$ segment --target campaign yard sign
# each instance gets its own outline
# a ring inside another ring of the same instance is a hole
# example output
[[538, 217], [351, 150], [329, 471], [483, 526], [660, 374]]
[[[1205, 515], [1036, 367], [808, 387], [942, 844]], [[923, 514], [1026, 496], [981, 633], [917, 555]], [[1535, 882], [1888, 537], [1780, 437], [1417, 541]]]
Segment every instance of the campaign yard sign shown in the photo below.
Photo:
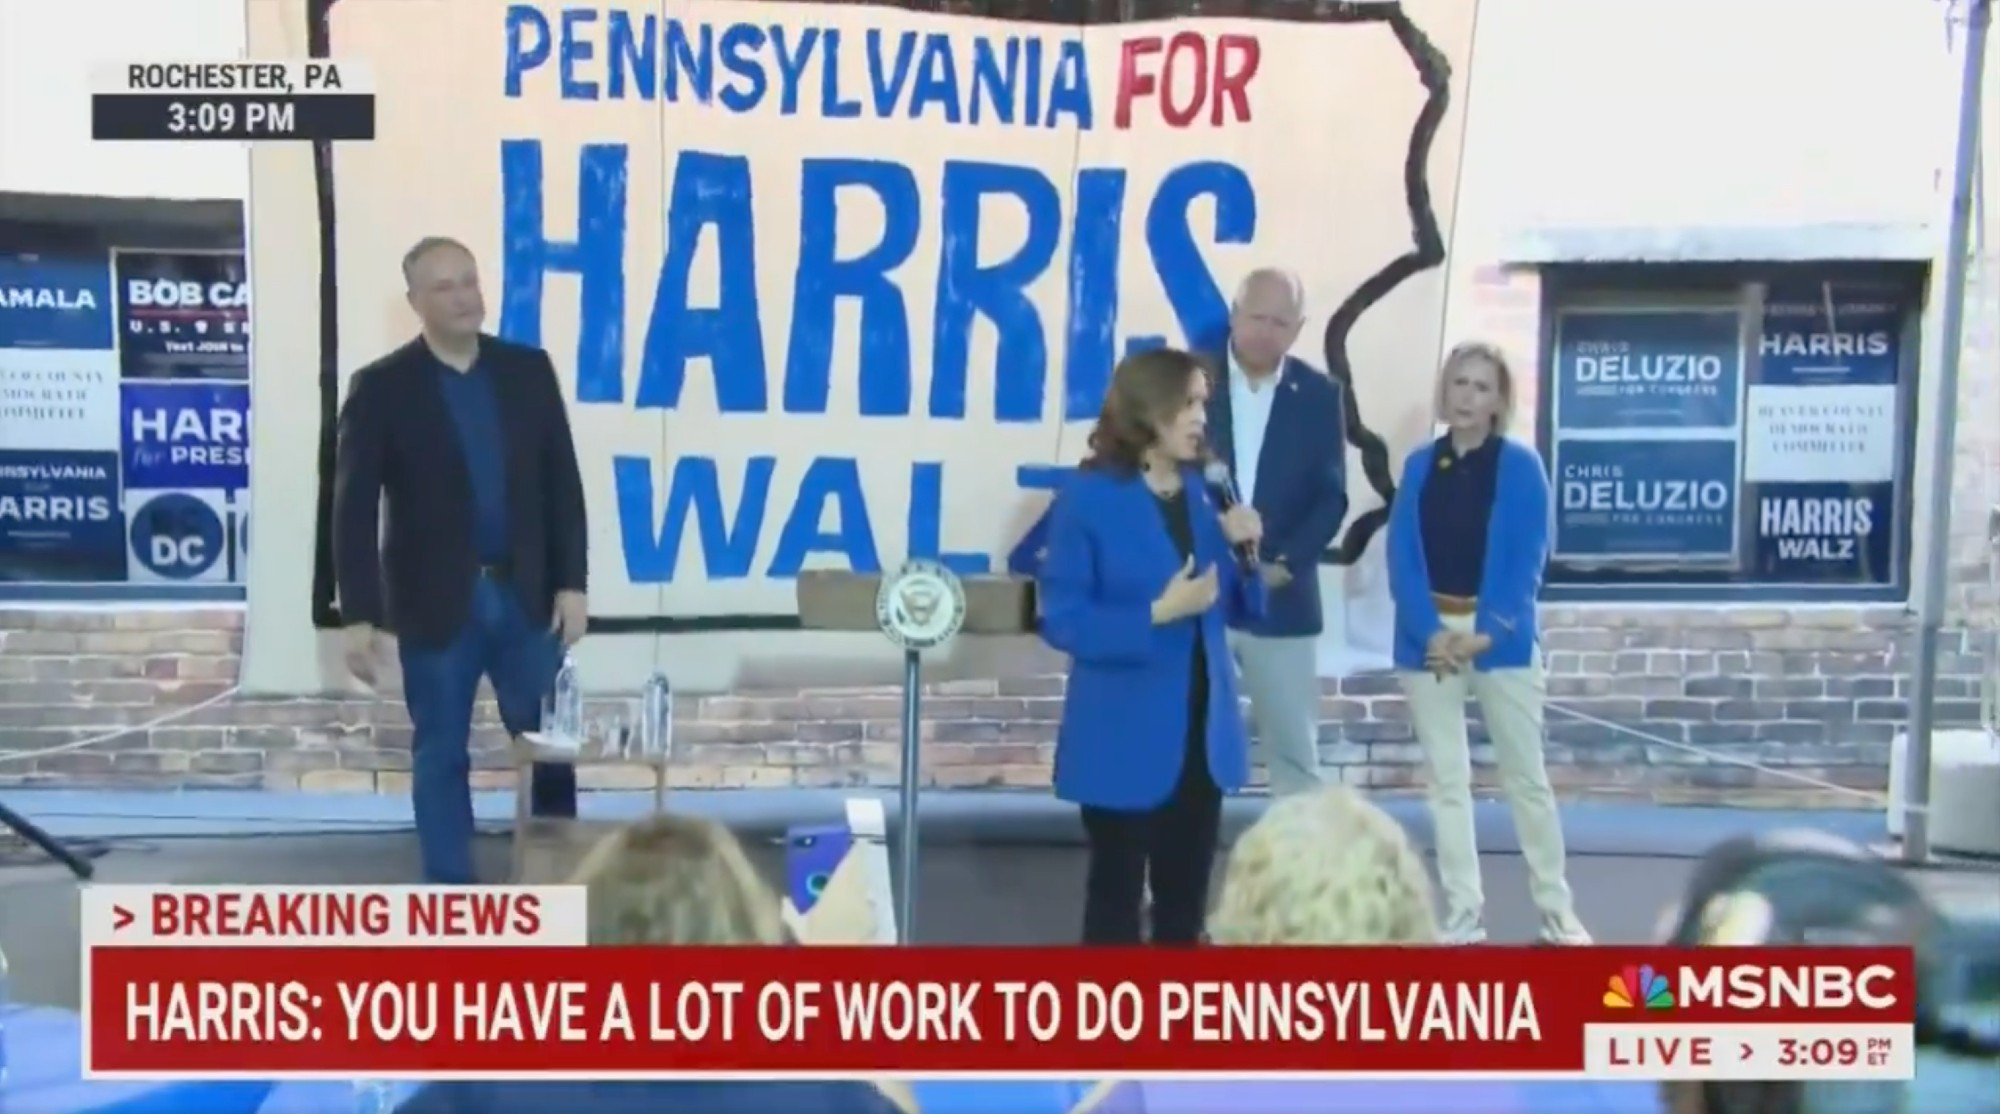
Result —
[[1758, 382], [1750, 389], [1745, 435], [1745, 480], [1752, 483], [1884, 483], [1894, 481], [1901, 438], [1900, 380], [1903, 327], [1911, 308], [1900, 296], [1872, 287], [1829, 284], [1774, 289], [1765, 309], [1760, 340]]
[[108, 350], [113, 346], [109, 260], [101, 255], [77, 256], [13, 253], [0, 255], [0, 349]]
[[130, 488], [235, 491], [248, 487], [249, 459], [250, 389], [248, 383], [186, 383], [127, 381], [121, 387], [121, 440], [125, 484]]
[[1581, 563], [1596, 561], [1683, 563], [1693, 561], [1735, 561], [1738, 521], [1735, 441], [1731, 439], [1628, 441], [1568, 439], [1557, 442], [1555, 450], [1556, 502], [1555, 557]]
[[1768, 484], [1757, 491], [1755, 572], [1761, 580], [1782, 583], [1889, 583], [1894, 576], [1893, 555], [1895, 491], [1892, 483], [1870, 484]]
[[242, 252], [221, 251], [160, 251], [123, 249], [115, 253], [117, 328], [122, 374], [126, 379], [247, 380], [249, 372], [249, 287]]
[[1570, 308], [1558, 315], [1555, 351], [1555, 425], [1562, 431], [1593, 430], [1731, 429], [1737, 428], [1743, 363], [1740, 317], [1734, 309], [1653, 310]]
[[104, 582], [125, 580], [124, 520], [119, 501], [119, 460], [117, 452], [47, 451], [0, 448], [0, 580], [11, 582]]

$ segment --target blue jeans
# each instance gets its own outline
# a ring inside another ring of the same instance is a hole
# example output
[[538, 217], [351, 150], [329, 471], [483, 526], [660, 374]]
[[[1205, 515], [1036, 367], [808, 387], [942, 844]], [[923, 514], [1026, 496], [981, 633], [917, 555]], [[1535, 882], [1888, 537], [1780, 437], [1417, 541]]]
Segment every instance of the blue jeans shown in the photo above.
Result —
[[[564, 653], [555, 634], [530, 623], [511, 586], [481, 574], [475, 588], [470, 618], [450, 644], [428, 650], [398, 643], [406, 705], [413, 725], [412, 758], [413, 807], [425, 880], [434, 884], [468, 884], [476, 881], [472, 852], [474, 822], [471, 799], [469, 742], [475, 698], [481, 677], [491, 681], [503, 726], [513, 736], [540, 729], [542, 699], [550, 692]], [[531, 793], [531, 810], [537, 815], [575, 816], [576, 780], [573, 766], [536, 763], [529, 786], [516, 788]]]

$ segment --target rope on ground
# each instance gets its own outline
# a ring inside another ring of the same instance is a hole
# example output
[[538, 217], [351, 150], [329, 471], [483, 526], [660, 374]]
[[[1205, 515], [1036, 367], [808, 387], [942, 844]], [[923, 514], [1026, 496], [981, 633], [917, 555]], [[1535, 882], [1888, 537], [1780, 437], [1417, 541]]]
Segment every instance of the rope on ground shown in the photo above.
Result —
[[[1765, 775], [1835, 794], [1851, 797], [1872, 807], [1886, 807], [1891, 803], [1888, 794], [1841, 785], [1831, 781], [1723, 752], [1717, 749], [1668, 738], [1603, 719], [1554, 702], [1547, 702], [1545, 708], [1575, 721], [1587, 723], [1655, 745], [1702, 757], [1710, 763], [1746, 768]], [[1928, 812], [1927, 807], [1905, 807], [1905, 812]]]

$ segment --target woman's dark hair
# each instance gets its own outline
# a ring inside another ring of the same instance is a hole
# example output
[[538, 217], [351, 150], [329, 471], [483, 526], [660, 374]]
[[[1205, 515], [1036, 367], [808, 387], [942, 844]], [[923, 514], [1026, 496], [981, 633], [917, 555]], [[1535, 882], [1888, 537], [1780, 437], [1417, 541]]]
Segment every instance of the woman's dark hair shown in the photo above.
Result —
[[1195, 378], [1207, 374], [1199, 359], [1181, 349], [1157, 348], [1127, 356], [1115, 367], [1099, 417], [1088, 439], [1089, 454], [1080, 467], [1097, 470], [1138, 471], [1143, 453], [1159, 439], [1159, 429], [1175, 420], [1190, 398]]

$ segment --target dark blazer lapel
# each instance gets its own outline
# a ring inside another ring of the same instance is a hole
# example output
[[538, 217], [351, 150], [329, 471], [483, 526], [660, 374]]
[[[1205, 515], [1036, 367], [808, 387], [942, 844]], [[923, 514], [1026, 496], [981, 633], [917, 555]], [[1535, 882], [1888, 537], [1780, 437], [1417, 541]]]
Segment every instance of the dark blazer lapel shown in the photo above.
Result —
[[1278, 393], [1274, 399], [1255, 478], [1256, 492], [1276, 492], [1288, 462], [1310, 459], [1299, 451], [1308, 443], [1311, 431], [1306, 428], [1309, 416], [1304, 412], [1298, 397], [1300, 386], [1298, 376], [1312, 373], [1287, 356], [1274, 388]]

